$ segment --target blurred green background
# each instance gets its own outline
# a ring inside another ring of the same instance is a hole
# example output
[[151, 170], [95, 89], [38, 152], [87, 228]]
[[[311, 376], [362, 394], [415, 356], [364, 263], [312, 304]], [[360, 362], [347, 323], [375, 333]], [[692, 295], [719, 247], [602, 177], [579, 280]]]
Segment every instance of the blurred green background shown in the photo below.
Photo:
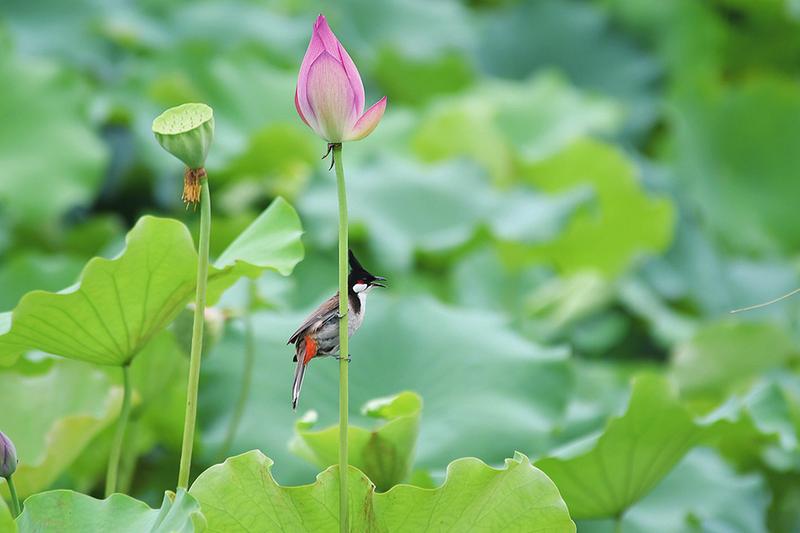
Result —
[[[228, 455], [258, 447], [275, 460], [274, 474], [281, 483], [311, 482], [318, 470], [288, 451], [295, 418], [313, 407], [324, 426], [337, 417], [337, 364], [327, 359], [311, 364], [297, 416], [289, 406], [293, 351], [284, 342], [305, 314], [336, 289], [335, 179], [320, 160], [326, 146], [297, 118], [292, 100], [296, 76], [316, 13], [323, 12], [362, 72], [369, 104], [387, 94], [388, 110], [376, 132], [362, 142], [344, 145], [354, 248], [367, 268], [392, 280], [388, 291], [373, 291], [365, 324], [352, 343], [351, 400], [354, 409], [372, 398], [413, 389], [425, 400], [414, 470], [440, 480], [448, 461], [470, 455], [496, 465], [518, 450], [537, 458], [601, 428], [627, 405], [631, 377], [644, 371], [665, 375], [680, 392], [681, 403], [699, 416], [766, 390], [779, 394], [781, 403], [749, 413], [762, 438], [725, 438], [695, 448], [624, 520], [625, 531], [797, 531], [800, 527], [800, 381], [797, 377], [799, 298], [735, 317], [729, 310], [773, 298], [800, 285], [798, 273], [800, 175], [800, 2], [793, 0], [530, 0], [346, 0], [340, 1], [2, 0], [0, 21], [0, 309], [9, 310], [30, 289], [59, 290], [75, 282], [87, 258], [119, 252], [125, 233], [143, 213], [177, 217], [196, 230], [197, 217], [180, 204], [181, 170], [153, 141], [149, 123], [165, 107], [198, 100], [214, 107], [217, 129], [208, 164], [213, 200], [212, 254], [218, 253], [277, 195], [297, 207], [305, 229], [306, 257], [289, 279], [266, 273], [254, 286], [241, 281], [209, 315], [212, 325], [202, 376], [197, 472], [225, 457], [223, 445], [241, 384], [246, 336], [243, 317], [252, 303], [256, 356], [252, 391]], [[0, 373], [0, 425], [18, 409], [30, 421], [31, 435], [15, 436], [21, 459], [32, 463], [31, 486], [101, 490], [118, 373], [33, 353]], [[180, 444], [189, 315], [176, 322], [152, 363], [162, 378], [156, 406], [139, 409], [130, 438], [138, 452], [128, 456], [124, 479], [134, 495], [155, 505], [175, 480]], [[611, 523], [579, 521], [579, 530], [610, 530]]]

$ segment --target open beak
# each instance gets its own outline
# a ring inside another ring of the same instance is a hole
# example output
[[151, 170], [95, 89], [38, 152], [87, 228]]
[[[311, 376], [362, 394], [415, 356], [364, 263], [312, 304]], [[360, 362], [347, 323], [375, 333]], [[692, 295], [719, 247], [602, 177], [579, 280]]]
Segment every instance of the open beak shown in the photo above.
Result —
[[387, 281], [385, 277], [377, 276], [375, 276], [371, 283], [372, 286], [376, 286], [384, 288], [386, 288], [386, 286], [385, 282]]

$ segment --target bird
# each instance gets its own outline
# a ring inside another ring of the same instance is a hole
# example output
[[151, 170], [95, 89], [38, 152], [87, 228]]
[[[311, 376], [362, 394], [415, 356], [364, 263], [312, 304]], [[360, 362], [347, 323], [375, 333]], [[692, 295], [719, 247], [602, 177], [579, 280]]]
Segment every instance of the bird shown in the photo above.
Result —
[[[339, 311], [339, 293], [338, 291], [310, 314], [292, 335], [286, 344], [295, 344], [295, 355], [293, 361], [297, 362], [292, 389], [292, 409], [296, 410], [307, 365], [314, 357], [332, 356], [339, 360], [339, 322], [341, 318]], [[352, 336], [364, 321], [367, 295], [373, 287], [385, 287], [386, 278], [373, 275], [362, 266], [351, 250], [349, 250], [348, 303], [348, 336]]]

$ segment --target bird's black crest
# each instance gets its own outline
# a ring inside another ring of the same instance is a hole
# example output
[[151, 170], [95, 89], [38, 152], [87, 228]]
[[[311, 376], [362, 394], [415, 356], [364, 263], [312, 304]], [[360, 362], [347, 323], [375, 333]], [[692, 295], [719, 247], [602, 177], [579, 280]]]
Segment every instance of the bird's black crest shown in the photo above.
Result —
[[352, 250], [349, 250], [349, 264], [352, 272], [367, 272], [365, 268], [363, 267], [355, 256]]

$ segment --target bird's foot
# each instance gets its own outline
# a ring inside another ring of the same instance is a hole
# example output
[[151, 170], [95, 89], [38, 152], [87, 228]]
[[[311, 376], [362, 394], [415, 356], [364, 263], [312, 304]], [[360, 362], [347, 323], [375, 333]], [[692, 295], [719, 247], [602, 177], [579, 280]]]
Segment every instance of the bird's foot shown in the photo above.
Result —
[[[343, 358], [339, 355], [335, 355], [334, 358], [338, 361], [339, 361]], [[351, 357], [349, 354], [347, 358], [348, 363], [352, 361]]]

